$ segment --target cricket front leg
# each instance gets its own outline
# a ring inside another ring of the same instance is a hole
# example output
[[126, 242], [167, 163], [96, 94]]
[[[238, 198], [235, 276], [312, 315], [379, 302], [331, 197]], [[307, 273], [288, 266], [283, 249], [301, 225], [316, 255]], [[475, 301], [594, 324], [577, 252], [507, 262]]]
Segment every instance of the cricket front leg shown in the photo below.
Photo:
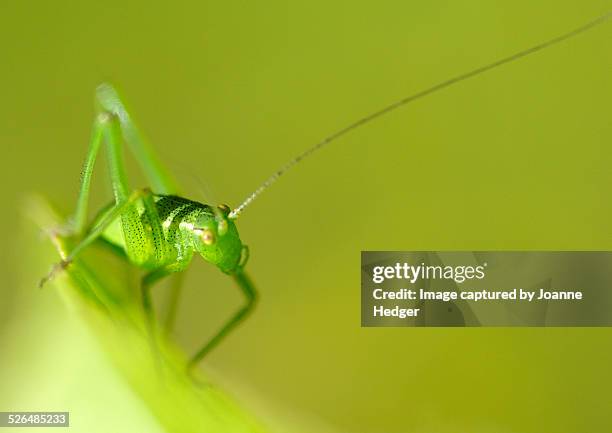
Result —
[[[156, 316], [151, 295], [151, 291], [155, 284], [167, 277], [172, 276], [179, 277], [175, 283], [180, 285], [183, 280], [180, 276], [187, 268], [193, 257], [193, 252], [186, 252], [180, 260], [151, 271], [144, 276], [141, 281], [141, 296], [143, 309], [145, 314], [150, 321], [154, 323]], [[168, 313], [174, 315], [174, 312]]]
[[205, 343], [199, 351], [192, 357], [187, 366], [190, 371], [216, 346], [240, 323], [244, 320], [255, 307], [257, 300], [257, 292], [253, 284], [250, 279], [241, 268], [238, 272], [232, 275], [234, 279], [246, 298], [246, 302], [207, 343]]
[[164, 278], [175, 272], [168, 267], [164, 267], [150, 272], [143, 277], [141, 283], [141, 288], [142, 304], [147, 320], [153, 323], [154, 321], [155, 313], [151, 297], [151, 289], [155, 284]]
[[161, 280], [173, 274], [180, 273], [180, 265], [174, 264], [151, 271], [142, 278], [141, 283], [141, 289], [142, 303], [144, 315], [145, 326], [152, 352], [157, 362], [158, 367], [161, 372], [161, 352], [158, 340], [158, 328], [156, 325], [156, 317], [151, 295], [151, 290], [153, 286]]
[[141, 280], [141, 289], [142, 303], [144, 315], [145, 328], [152, 353], [156, 362], [156, 367], [159, 373], [163, 372], [162, 351], [158, 339], [157, 327], [155, 321], [155, 313], [151, 296], [151, 290], [154, 285], [163, 279], [176, 272], [172, 265], [165, 266], [147, 273]]
[[173, 273], [170, 291], [170, 298], [168, 304], [166, 316], [164, 325], [166, 333], [171, 334], [173, 330], [175, 325], [178, 306], [182, 291], [186, 270], [182, 272]]

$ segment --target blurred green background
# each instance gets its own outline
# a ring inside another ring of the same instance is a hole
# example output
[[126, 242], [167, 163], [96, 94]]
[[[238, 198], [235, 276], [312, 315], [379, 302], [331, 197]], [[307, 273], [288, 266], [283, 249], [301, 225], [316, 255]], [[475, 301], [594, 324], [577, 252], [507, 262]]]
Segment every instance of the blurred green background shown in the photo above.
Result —
[[[242, 238], [251, 248], [250, 272], [262, 292], [257, 313], [206, 360], [203, 367], [246, 408], [264, 420], [283, 416], [288, 424], [313, 426], [310, 431], [364, 432], [598, 432], [612, 429], [609, 418], [612, 354], [609, 329], [360, 329], [360, 250], [543, 250], [612, 249], [611, 163], [612, 25], [607, 24], [568, 42], [418, 102], [349, 135], [295, 169], [253, 204], [238, 222]], [[128, 398], [120, 385], [106, 379], [102, 360], [90, 361], [87, 337], [72, 335], [63, 306], [51, 291], [39, 292], [34, 285], [45, 269], [24, 264], [17, 229], [26, 223], [19, 202], [30, 191], [40, 192], [68, 213], [75, 203], [80, 170], [93, 117], [93, 89], [107, 79], [122, 89], [134, 117], [193, 199], [236, 204], [284, 162], [338, 128], [392, 101], [442, 80], [574, 28], [608, 10], [609, 1], [504, 1], [360, 2], [200, 1], [163, 3], [107, 0], [103, 2], [3, 2], [0, 6], [1, 92], [0, 122], [3, 247], [0, 251], [4, 281], [0, 290], [0, 378], [20, 378], [31, 394], [0, 384], [0, 410], [44, 410], [62, 401], [81, 416]], [[196, 259], [188, 273], [177, 331], [178, 342], [191, 352], [241, 301], [230, 279]], [[94, 207], [111, 198], [101, 162], [97, 165]], [[36, 387], [29, 372], [46, 370], [63, 381]], [[66, 347], [66, 353], [45, 349], [41, 335], [53, 335]], [[67, 376], [75, 378], [90, 394], [58, 388]], [[123, 410], [136, 418], [125, 431], [152, 431], [137, 420], [136, 410]], [[133, 186], [144, 186], [133, 161], [129, 161]]]

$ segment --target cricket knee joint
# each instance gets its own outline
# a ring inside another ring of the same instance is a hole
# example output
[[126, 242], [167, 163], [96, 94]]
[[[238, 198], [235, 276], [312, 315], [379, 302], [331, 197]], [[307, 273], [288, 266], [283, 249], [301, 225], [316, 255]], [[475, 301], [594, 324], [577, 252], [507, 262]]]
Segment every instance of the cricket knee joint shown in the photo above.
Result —
[[246, 307], [249, 309], [253, 308], [257, 303], [259, 300], [259, 294], [255, 291], [253, 290], [247, 293], [247, 302]]
[[113, 113], [106, 111], [102, 111], [97, 115], [96, 122], [101, 125], [105, 125], [109, 123], [112, 119], [113, 115]]
[[122, 122], [128, 119], [128, 115], [118, 94], [114, 87], [107, 83], [101, 83], [96, 90], [96, 98], [99, 105], [103, 112], [117, 116]]

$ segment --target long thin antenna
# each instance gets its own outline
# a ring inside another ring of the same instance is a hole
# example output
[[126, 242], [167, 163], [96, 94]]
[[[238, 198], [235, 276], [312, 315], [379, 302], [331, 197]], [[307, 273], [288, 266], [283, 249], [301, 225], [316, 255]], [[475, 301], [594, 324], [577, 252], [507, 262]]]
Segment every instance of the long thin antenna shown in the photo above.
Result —
[[426, 89], [392, 103], [377, 111], [370, 114], [339, 130], [295, 157], [275, 172], [236, 208], [230, 212], [229, 218], [236, 219], [248, 205], [252, 202], [265, 190], [274, 183], [286, 172], [302, 160], [344, 135], [376, 119], [409, 103], [434, 93], [465, 80], [472, 78], [503, 65], [517, 60], [574, 37], [606, 22], [612, 15], [612, 10], [571, 31], [486, 65], [446, 80]]

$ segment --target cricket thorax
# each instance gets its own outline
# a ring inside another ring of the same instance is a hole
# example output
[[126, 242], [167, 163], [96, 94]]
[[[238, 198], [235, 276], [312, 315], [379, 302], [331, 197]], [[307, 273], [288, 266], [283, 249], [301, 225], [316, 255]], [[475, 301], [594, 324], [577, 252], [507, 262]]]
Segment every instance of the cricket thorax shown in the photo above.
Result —
[[156, 198], [156, 207], [161, 222], [166, 245], [173, 250], [171, 255], [175, 256], [177, 261], [189, 261], [194, 251], [199, 253], [205, 260], [217, 266], [225, 273], [232, 273], [238, 270], [241, 265], [241, 258], [243, 247], [234, 223], [228, 219], [226, 213], [214, 209], [210, 206], [177, 196], [163, 195]]

